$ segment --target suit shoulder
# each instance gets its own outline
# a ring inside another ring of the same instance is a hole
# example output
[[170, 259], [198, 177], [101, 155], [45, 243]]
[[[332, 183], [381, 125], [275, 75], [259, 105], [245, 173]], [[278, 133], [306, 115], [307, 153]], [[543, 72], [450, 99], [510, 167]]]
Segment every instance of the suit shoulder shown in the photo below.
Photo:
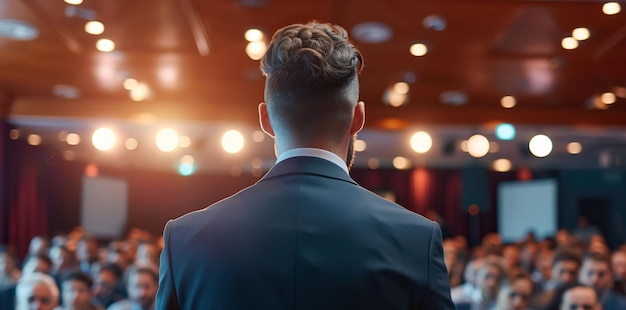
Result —
[[428, 228], [432, 227], [433, 222], [421, 215], [405, 208], [397, 203], [386, 199], [375, 193], [364, 188], [359, 186], [362, 191], [366, 193], [367, 199], [372, 201], [372, 205], [375, 210], [390, 217], [395, 220], [403, 222], [408, 222], [422, 226], [422, 225], [428, 227]]

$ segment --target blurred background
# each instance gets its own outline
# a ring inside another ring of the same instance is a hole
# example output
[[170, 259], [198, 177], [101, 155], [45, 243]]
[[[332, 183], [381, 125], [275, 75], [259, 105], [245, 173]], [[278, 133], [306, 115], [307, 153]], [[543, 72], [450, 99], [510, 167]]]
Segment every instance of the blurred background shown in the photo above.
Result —
[[626, 99], [626, 16], [618, 2], [587, 1], [347, 0], [223, 0], [209, 1], [187, 0], [1, 0], [0, 9], [0, 242], [15, 245], [18, 255], [24, 255], [33, 236], [66, 233], [78, 226], [101, 241], [123, 237], [134, 227], [159, 236], [166, 221], [218, 201], [257, 181], [275, 163], [273, 141], [258, 130], [257, 106], [263, 99], [264, 80], [258, 62], [275, 30], [288, 24], [317, 20], [342, 25], [366, 59], [361, 79], [361, 99], [366, 102], [367, 126], [359, 136], [357, 158], [351, 174], [361, 185], [441, 223], [447, 236], [463, 236], [474, 246], [488, 233], [498, 233], [507, 241], [519, 240], [531, 232], [541, 238], [553, 236], [560, 227], [573, 231], [581, 214], [601, 230], [612, 249], [626, 240]]

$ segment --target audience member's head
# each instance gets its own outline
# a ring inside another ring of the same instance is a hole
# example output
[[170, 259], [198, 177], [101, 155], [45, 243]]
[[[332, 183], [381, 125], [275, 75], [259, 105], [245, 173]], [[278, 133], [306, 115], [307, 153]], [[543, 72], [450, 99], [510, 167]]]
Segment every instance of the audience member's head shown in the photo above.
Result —
[[276, 138], [276, 152], [279, 154], [292, 147], [314, 146], [328, 149], [341, 155], [346, 154], [346, 162], [350, 167], [354, 156], [352, 145], [358, 131], [362, 128], [364, 121], [364, 104], [359, 102], [359, 86], [358, 75], [363, 65], [362, 55], [349, 40], [347, 31], [339, 26], [313, 22], [306, 24], [296, 24], [284, 27], [275, 33], [261, 62], [261, 70], [266, 77], [265, 90], [265, 102], [258, 106], [262, 129], [271, 136]]
[[37, 237], [32, 238], [30, 243], [29, 246], [28, 252], [28, 256], [42, 255], [46, 255], [48, 251], [48, 248], [50, 244], [49, 239], [43, 236], [35, 236]]
[[584, 285], [592, 287], [596, 292], [599, 297], [603, 296], [605, 292], [612, 288], [613, 283], [610, 258], [606, 255], [601, 253], [592, 253], [594, 252], [588, 254], [584, 257], [581, 269], [579, 275], [579, 282]]
[[485, 259], [484, 263], [478, 271], [476, 278], [476, 286], [480, 291], [484, 299], [489, 300], [495, 300], [497, 297], [503, 280], [505, 276], [504, 269], [498, 257], [489, 256]]
[[448, 273], [451, 273], [454, 269], [454, 267], [457, 261], [457, 249], [456, 244], [453, 240], [449, 239], [443, 241], [443, 245], [442, 246], [443, 250], [444, 262], [448, 271]]
[[95, 279], [94, 288], [94, 295], [98, 297], [107, 297], [113, 295], [119, 285], [119, 282], [123, 275], [121, 269], [117, 265], [113, 263], [109, 263], [101, 266]]
[[158, 265], [159, 261], [160, 250], [158, 246], [155, 242], [144, 241], [140, 242], [137, 248], [135, 263], [140, 264], [149, 264]]
[[129, 298], [132, 302], [141, 305], [142, 308], [149, 308], [155, 301], [158, 285], [158, 273], [153, 267], [139, 267], [133, 270], [129, 276], [127, 287]]
[[621, 281], [626, 281], [626, 251], [618, 250], [613, 253], [611, 262], [612, 264], [613, 274], [615, 279]]
[[584, 286], [576, 286], [569, 289], [564, 293], [561, 304], [560, 309], [563, 310], [597, 310], [601, 309], [596, 292], [592, 288]]
[[551, 277], [557, 287], [562, 285], [576, 282], [580, 268], [581, 264], [581, 257], [574, 252], [563, 250], [564, 251], [557, 252], [554, 257], [552, 263], [551, 273]]
[[51, 258], [44, 254], [36, 254], [38, 255], [29, 256], [22, 269], [22, 274], [29, 274], [34, 272], [38, 272], [47, 274], [51, 273], [53, 264]]
[[89, 263], [98, 262], [98, 242], [94, 239], [90, 237], [83, 237], [78, 241], [76, 253], [77, 257], [81, 262]]
[[519, 273], [510, 279], [509, 286], [502, 289], [498, 297], [497, 310], [526, 310], [528, 306], [533, 293], [533, 285], [532, 280], [527, 274]]
[[514, 244], [510, 244], [503, 247], [502, 256], [505, 269], [510, 270], [517, 269], [520, 265], [520, 250], [518, 245]]
[[53, 278], [46, 274], [38, 272], [33, 272], [22, 276], [17, 285], [16, 290], [15, 303], [16, 301], [16, 310], [29, 310], [33, 309], [40, 310], [52, 310], [58, 305], [59, 295], [59, 290]]
[[464, 271], [464, 276], [465, 282], [475, 287], [476, 285], [476, 281], [478, 272], [484, 263], [484, 259], [482, 258], [472, 258], [466, 265]]
[[72, 272], [62, 281], [62, 302], [65, 309], [80, 310], [89, 310], [93, 308], [91, 303], [92, 293], [91, 289], [93, 282], [90, 276], [81, 272]]

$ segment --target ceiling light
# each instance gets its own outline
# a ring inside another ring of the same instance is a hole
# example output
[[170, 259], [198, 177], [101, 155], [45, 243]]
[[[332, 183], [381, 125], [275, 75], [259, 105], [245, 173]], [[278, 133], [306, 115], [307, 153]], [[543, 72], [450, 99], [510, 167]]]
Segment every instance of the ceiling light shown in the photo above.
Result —
[[261, 41], [256, 41], [252, 42], [249, 42], [246, 47], [245, 51], [248, 56], [253, 60], [259, 60], [262, 58], [266, 51], [267, 47], [265, 42]]
[[28, 144], [34, 146], [40, 145], [42, 140], [40, 136], [36, 134], [32, 134], [28, 136], [27, 139]]
[[563, 48], [569, 50], [576, 49], [578, 46], [579, 45], [577, 40], [575, 38], [569, 37], [565, 37], [567, 38], [562, 39], [561, 44]]
[[608, 2], [604, 4], [602, 8], [603, 13], [607, 15], [614, 15], [620, 12], [621, 11], [621, 7], [619, 3], [615, 2]]
[[256, 29], [252, 28], [254, 29], [249, 29], [246, 31], [244, 36], [247, 41], [252, 42], [258, 41], [262, 40], [264, 36], [263, 32], [258, 29]]
[[38, 37], [39, 32], [37, 27], [28, 23], [24, 21], [12, 19], [0, 19], [0, 37], [3, 37], [16, 40], [25, 41], [32, 40]]
[[96, 47], [99, 51], [104, 52], [110, 52], [114, 50], [115, 49], [115, 45], [113, 41], [108, 39], [101, 39], [97, 41]]
[[452, 91], [445, 91], [440, 94], [439, 99], [442, 103], [449, 105], [456, 106], [461, 106], [466, 104], [468, 100], [467, 94], [465, 92], [454, 90], [450, 90]]
[[567, 149], [568, 153], [574, 155], [578, 154], [582, 152], [582, 144], [578, 142], [570, 142], [569, 144], [568, 142]]
[[383, 23], [377, 22], [365, 22], [359, 24], [352, 28], [351, 35], [354, 38], [362, 42], [374, 44], [386, 42], [386, 41], [390, 40], [393, 35], [392, 29], [387, 25]]
[[579, 27], [581, 28], [577, 28], [572, 31], [572, 37], [577, 40], [579, 41], [583, 41], [589, 39], [590, 35], [590, 33], [588, 29], [583, 27]]
[[501, 140], [512, 140], [514, 139], [516, 135], [516, 131], [515, 127], [511, 124], [505, 123], [501, 123], [496, 127], [495, 132], [496, 137]]
[[409, 168], [410, 168], [411, 164], [410, 160], [406, 158], [401, 156], [398, 156], [393, 159], [392, 163], [395, 168], [399, 170], [405, 170]]
[[79, 5], [84, 1], [82, 0], [63, 0], [67, 3], [71, 5]]
[[193, 156], [189, 155], [184, 155], [181, 159], [181, 163], [188, 164], [192, 164], [194, 163], [194, 159]]
[[116, 135], [111, 129], [107, 128], [99, 128], [93, 133], [92, 138], [92, 143], [95, 148], [102, 151], [107, 151], [111, 150], [114, 146], [116, 141]]
[[501, 98], [501, 106], [505, 108], [512, 108], [516, 105], [516, 101], [515, 97], [511, 96], [505, 96]]
[[164, 152], [170, 152], [176, 149], [179, 143], [179, 137], [177, 133], [173, 129], [167, 128], [161, 130], [156, 134], [155, 141], [158, 149]]
[[393, 87], [393, 91], [398, 93], [401, 94], [407, 94], [409, 91], [409, 87], [408, 83], [404, 82], [396, 82]]
[[187, 148], [191, 146], [191, 139], [187, 136], [180, 136], [179, 138], [179, 142], [178, 146], [181, 148]]
[[438, 15], [430, 15], [426, 17], [425, 17], [422, 22], [423, 27], [437, 31], [441, 31], [445, 29], [446, 27], [446, 20], [442, 17]]
[[417, 153], [418, 153], [422, 154], [427, 152], [431, 149], [432, 145], [432, 139], [430, 135], [426, 132], [422, 131], [419, 131], [412, 135], [412, 136], [410, 140], [410, 145], [413, 150]]
[[501, 172], [507, 172], [511, 170], [512, 164], [510, 160], [506, 159], [496, 159], [492, 164], [492, 168], [494, 171]]
[[546, 157], [551, 153], [553, 146], [551, 139], [545, 135], [536, 135], [530, 140], [529, 145], [529, 149], [532, 154], [537, 157]]
[[602, 102], [603, 103], [609, 105], [615, 103], [616, 99], [616, 97], [614, 93], [610, 92], [605, 92], [607, 93], [603, 93], [600, 98]]
[[86, 23], [84, 28], [87, 33], [94, 35], [99, 35], [103, 33], [104, 31], [104, 26], [101, 22], [97, 21], [90, 21]]
[[137, 87], [138, 83], [139, 82], [135, 79], [131, 78], [127, 78], [123, 83], [123, 87], [127, 90], [131, 90]]
[[468, 152], [472, 157], [479, 158], [485, 156], [489, 152], [490, 144], [488, 139], [484, 136], [478, 134], [471, 136], [468, 140], [467, 146]]
[[370, 158], [368, 161], [368, 167], [371, 169], [378, 169], [380, 166], [380, 161], [376, 158]]
[[66, 137], [66, 139], [65, 140], [68, 145], [78, 145], [80, 142], [80, 137], [78, 134], [74, 133], [69, 133]]
[[142, 101], [148, 98], [150, 94], [150, 90], [146, 83], [138, 83], [135, 87], [130, 90], [130, 96], [133, 101], [138, 101], [136, 102]]
[[417, 56], [418, 57], [426, 55], [428, 51], [428, 49], [426, 45], [422, 43], [416, 43], [410, 46], [410, 52], [413, 56]]
[[360, 152], [364, 151], [367, 147], [367, 143], [363, 140], [356, 140], [354, 143], [354, 150], [358, 152]]
[[12, 129], [9, 131], [9, 135], [10, 139], [15, 140], [17, 140], [19, 138], [20, 134], [18, 129]]
[[194, 167], [193, 163], [180, 163], [178, 169], [179, 174], [183, 176], [188, 176], [192, 175], [195, 171], [195, 167]]
[[126, 149], [130, 150], [134, 150], [136, 149], [138, 145], [138, 141], [136, 139], [132, 138], [129, 138], [125, 141], [125, 145]]
[[230, 130], [223, 135], [221, 142], [223, 149], [227, 152], [232, 154], [237, 153], [243, 149], [244, 143], [244, 139], [242, 134], [238, 131], [234, 130]]
[[399, 107], [407, 103], [408, 101], [408, 95], [405, 93], [399, 93], [395, 91], [393, 87], [392, 87], [388, 89], [387, 89], [383, 95], [383, 102], [387, 103], [393, 107]]

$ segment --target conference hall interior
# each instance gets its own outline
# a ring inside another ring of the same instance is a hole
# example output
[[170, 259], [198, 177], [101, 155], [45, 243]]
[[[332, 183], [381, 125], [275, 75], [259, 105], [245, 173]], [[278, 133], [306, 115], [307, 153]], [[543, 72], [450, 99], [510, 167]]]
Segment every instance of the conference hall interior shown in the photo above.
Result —
[[[264, 100], [264, 82], [259, 63], [274, 32], [285, 25], [315, 20], [343, 26], [365, 60], [360, 78], [360, 99], [365, 102], [366, 122], [355, 144], [356, 158], [349, 175], [360, 185], [440, 224], [443, 235], [443, 250], [454, 302], [484, 309], [558, 309], [563, 285], [581, 284], [626, 300], [626, 12], [622, 12], [624, 2], [538, 0], [489, 1], [485, 0], [145, 0], [0, 0], [0, 309], [13, 307], [16, 283], [28, 273], [40, 272], [52, 276], [57, 287], [60, 309], [68, 309], [64, 286], [73, 281], [85, 287], [87, 302], [95, 309], [119, 309], [110, 305], [122, 302], [150, 305], [154, 296], [136, 297], [131, 288], [139, 278], [158, 286], [158, 266], [165, 222], [205, 207], [257, 182], [276, 162], [273, 139], [260, 130], [257, 105]], [[590, 261], [606, 267], [604, 279], [591, 279], [582, 272]], [[562, 269], [569, 263], [575, 269], [565, 278]]]

